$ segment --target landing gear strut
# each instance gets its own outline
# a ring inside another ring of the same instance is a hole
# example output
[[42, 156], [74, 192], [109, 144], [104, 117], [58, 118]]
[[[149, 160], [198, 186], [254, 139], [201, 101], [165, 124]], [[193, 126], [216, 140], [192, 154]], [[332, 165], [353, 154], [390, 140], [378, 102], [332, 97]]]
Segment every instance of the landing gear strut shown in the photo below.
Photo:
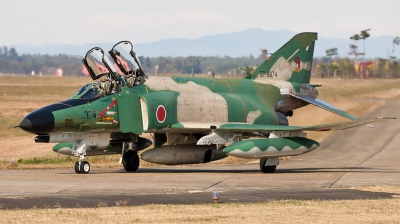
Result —
[[139, 157], [136, 151], [132, 150], [125, 152], [123, 155], [122, 161], [124, 168], [127, 172], [132, 172], [137, 170], [140, 162]]
[[260, 161], [260, 170], [264, 173], [274, 173], [276, 169], [276, 165], [268, 165], [267, 163], [268, 159], [273, 159], [271, 158], [261, 158]]

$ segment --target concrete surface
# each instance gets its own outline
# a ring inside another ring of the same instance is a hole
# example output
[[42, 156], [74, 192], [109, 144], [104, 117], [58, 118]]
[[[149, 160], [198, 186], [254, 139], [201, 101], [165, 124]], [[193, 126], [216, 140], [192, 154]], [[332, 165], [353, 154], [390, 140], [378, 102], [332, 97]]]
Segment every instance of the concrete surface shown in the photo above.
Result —
[[[311, 153], [296, 157], [288, 161], [282, 160], [275, 174], [264, 174], [260, 172], [258, 163], [239, 165], [221, 165], [205, 164], [197, 166], [180, 166], [145, 168], [140, 168], [136, 173], [127, 173], [122, 169], [92, 169], [89, 175], [75, 174], [72, 166], [70, 170], [0, 170], [0, 200], [7, 208], [16, 207], [24, 208], [23, 203], [30, 206], [37, 204], [51, 204], [57, 201], [70, 201], [68, 206], [74, 206], [74, 199], [78, 205], [86, 205], [84, 200], [94, 201], [99, 198], [105, 201], [114, 201], [132, 198], [129, 204], [134, 204], [132, 200], [138, 204], [170, 202], [169, 203], [201, 202], [205, 200], [211, 202], [212, 192], [217, 189], [221, 195], [225, 195], [228, 202], [236, 198], [245, 202], [294, 198], [302, 199], [359, 198], [373, 198], [377, 196], [367, 192], [344, 190], [343, 188], [358, 186], [400, 185], [400, 119], [373, 124], [376, 128], [369, 128], [365, 126], [337, 132], [333, 137], [323, 142], [320, 147]], [[376, 111], [370, 116], [399, 116], [400, 102], [392, 101]], [[27, 200], [35, 200], [30, 205]], [[387, 197], [384, 194], [376, 197]], [[296, 197], [296, 191], [300, 196]]]

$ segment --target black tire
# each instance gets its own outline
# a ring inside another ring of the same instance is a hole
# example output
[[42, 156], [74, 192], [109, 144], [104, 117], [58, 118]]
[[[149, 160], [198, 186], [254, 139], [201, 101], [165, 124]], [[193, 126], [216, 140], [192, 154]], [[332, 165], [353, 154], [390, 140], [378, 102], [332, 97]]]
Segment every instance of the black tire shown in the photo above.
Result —
[[80, 172], [84, 174], [88, 174], [90, 171], [90, 164], [86, 161], [82, 161], [80, 167]]
[[261, 158], [260, 161], [260, 168], [261, 172], [266, 173], [274, 173], [276, 170], [276, 165], [270, 166], [265, 166], [266, 163], [268, 158]]
[[140, 162], [139, 157], [137, 153], [138, 152], [133, 151], [129, 151], [125, 153], [124, 153], [122, 162], [123, 162], [124, 169], [128, 172], [133, 172], [138, 170]]
[[79, 174], [81, 173], [79, 167], [79, 162], [76, 162], [74, 166], [75, 171], [78, 175]]

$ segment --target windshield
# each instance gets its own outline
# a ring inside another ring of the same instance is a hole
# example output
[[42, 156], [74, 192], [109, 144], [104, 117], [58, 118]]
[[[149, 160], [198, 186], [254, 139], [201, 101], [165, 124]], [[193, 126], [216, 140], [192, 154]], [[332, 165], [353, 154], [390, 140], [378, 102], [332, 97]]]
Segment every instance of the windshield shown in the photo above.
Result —
[[87, 91], [87, 89], [91, 87], [91, 84], [87, 84], [84, 86], [74, 94], [71, 98], [72, 99], [76, 99], [80, 97], [78, 96], [80, 96]]
[[96, 89], [94, 89], [90, 88], [86, 93], [79, 98], [80, 99], [90, 99], [98, 97], [101, 95], [99, 91]]
[[89, 83], [84, 86], [74, 94], [71, 98], [72, 99], [90, 99], [95, 98], [101, 96], [102, 96], [102, 94], [99, 90], [98, 88], [93, 88], [93, 83]]

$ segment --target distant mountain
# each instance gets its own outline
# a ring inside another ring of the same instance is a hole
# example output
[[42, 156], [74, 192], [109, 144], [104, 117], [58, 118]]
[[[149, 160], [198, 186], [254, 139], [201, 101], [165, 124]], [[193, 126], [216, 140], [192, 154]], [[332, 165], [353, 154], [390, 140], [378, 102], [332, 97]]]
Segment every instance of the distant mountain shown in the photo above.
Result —
[[[152, 57], [163, 56], [188, 56], [192, 55], [199, 56], [228, 56], [235, 57], [252, 55], [256, 57], [260, 54], [260, 49], [265, 48], [270, 52], [274, 52], [296, 34], [296, 32], [286, 30], [270, 31], [252, 28], [238, 32], [206, 36], [196, 39], [170, 39], [144, 44], [134, 44], [135, 51], [140, 55]], [[60, 53], [83, 56], [91, 47], [100, 47], [106, 50], [110, 49], [114, 43], [93, 43], [82, 45], [52, 45], [32, 46], [24, 44], [17, 44], [16, 48], [19, 53], [42, 54], [56, 54]], [[367, 57], [373, 58], [378, 57], [387, 57], [387, 51], [391, 49], [393, 37], [389, 36], [384, 36], [376, 37], [372, 36], [366, 40], [366, 47]], [[325, 49], [336, 47], [340, 56], [345, 56], [349, 50], [349, 45], [353, 42], [349, 39], [336, 39], [319, 36], [319, 40], [316, 43], [315, 52], [314, 56], [318, 57], [325, 56]], [[358, 41], [357, 43], [361, 52], [363, 49], [363, 41]]]

